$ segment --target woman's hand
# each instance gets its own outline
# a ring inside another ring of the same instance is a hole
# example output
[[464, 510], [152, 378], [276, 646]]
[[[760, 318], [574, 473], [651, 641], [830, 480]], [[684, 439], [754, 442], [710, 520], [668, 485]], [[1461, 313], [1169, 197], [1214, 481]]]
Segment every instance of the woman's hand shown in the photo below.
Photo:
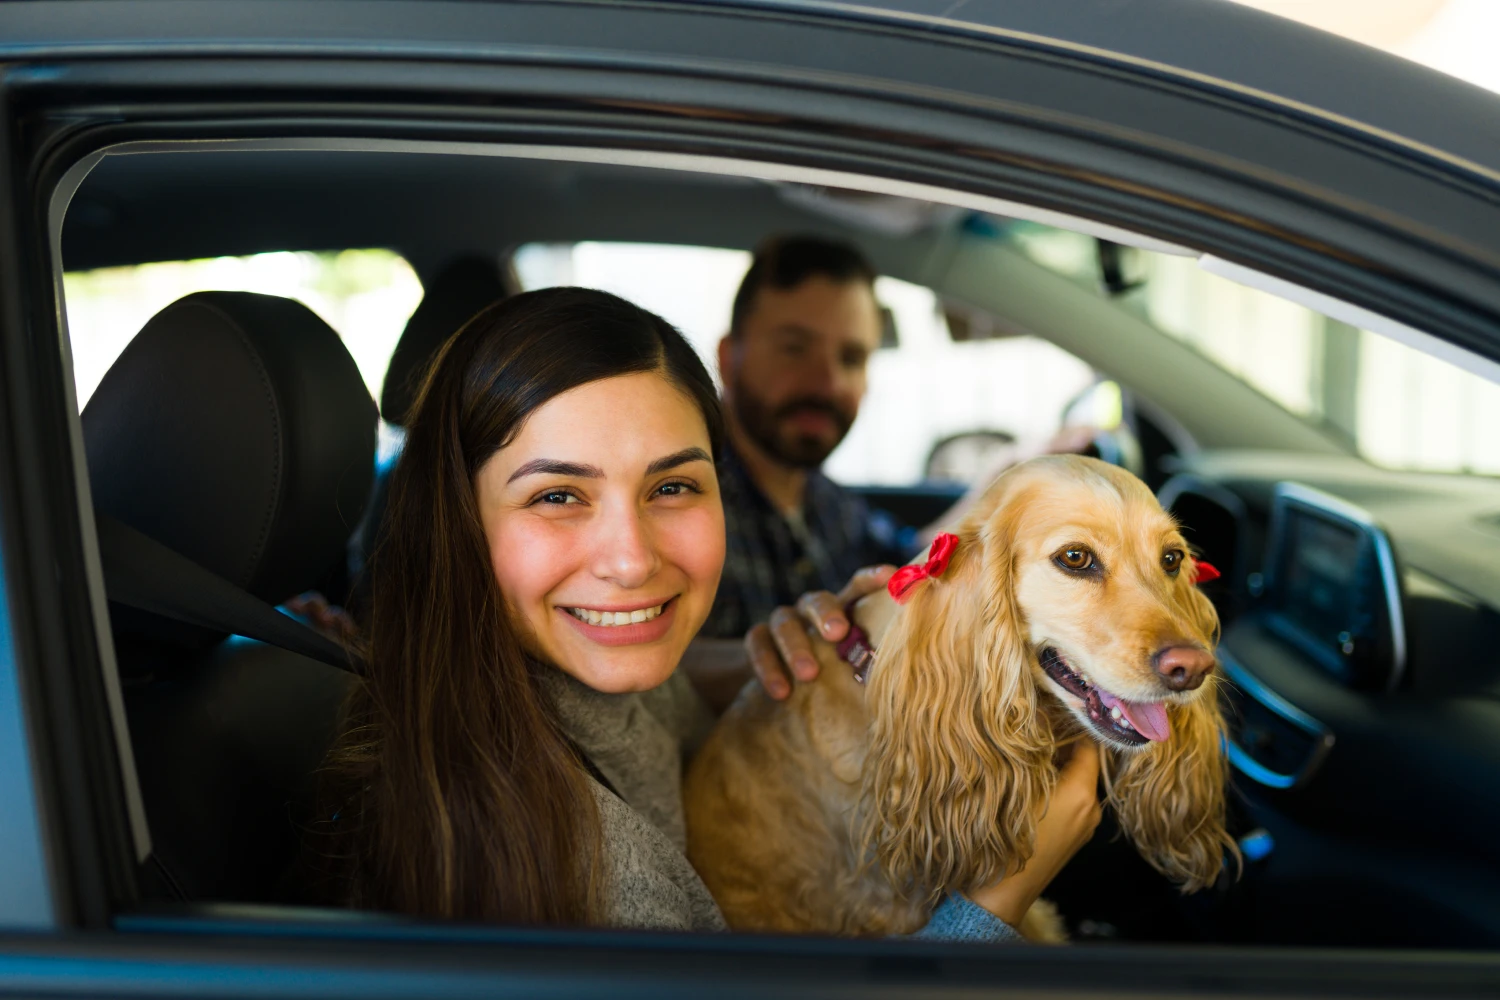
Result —
[[968, 892], [969, 898], [1014, 928], [1062, 868], [1093, 835], [1102, 815], [1097, 786], [1100, 770], [1098, 746], [1091, 740], [1083, 739], [1073, 744], [1071, 755], [1062, 767], [1057, 784], [1036, 830], [1035, 852], [1024, 867], [990, 886]]
[[896, 570], [892, 565], [882, 565], [860, 569], [837, 595], [824, 591], [810, 592], [799, 598], [795, 608], [779, 607], [770, 615], [769, 624], [756, 624], [745, 635], [744, 644], [753, 669], [767, 693], [776, 700], [786, 699], [791, 693], [793, 679], [805, 682], [817, 678], [819, 666], [803, 624], [811, 625], [817, 634], [829, 642], [837, 642], [846, 636], [850, 625], [844, 611], [851, 602], [883, 588]]

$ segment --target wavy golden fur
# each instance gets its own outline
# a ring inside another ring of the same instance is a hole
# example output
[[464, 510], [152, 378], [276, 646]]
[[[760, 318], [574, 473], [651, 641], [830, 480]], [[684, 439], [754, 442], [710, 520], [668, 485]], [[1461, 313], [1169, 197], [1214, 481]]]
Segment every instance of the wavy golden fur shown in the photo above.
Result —
[[[685, 788], [689, 856], [735, 928], [853, 934], [903, 933], [922, 927], [941, 894], [991, 884], [1024, 864], [1033, 851], [1035, 826], [1056, 782], [1055, 753], [1062, 744], [1091, 735], [1101, 742], [1107, 804], [1142, 857], [1188, 892], [1213, 884], [1235, 846], [1224, 830], [1226, 767], [1214, 677], [1193, 691], [1164, 688], [1154, 663], [1159, 650], [1180, 645], [1210, 651], [1219, 631], [1214, 608], [1192, 583], [1192, 562], [1173, 575], [1163, 567], [1163, 553], [1188, 547], [1145, 485], [1122, 470], [1091, 459], [1059, 456], [1033, 460], [1003, 475], [956, 529], [960, 543], [946, 573], [921, 585], [899, 608], [883, 592], [859, 603], [855, 616], [875, 639], [879, 654], [863, 688], [829, 645], [815, 640], [821, 675], [778, 706], [754, 683], [743, 691], [691, 765]], [[1057, 648], [1076, 672], [1121, 698], [1166, 703], [1171, 738], [1135, 748], [1099, 736], [1083, 703], [1047, 676], [1037, 661], [1041, 648]], [[1108, 570], [1086, 580], [1058, 569], [1052, 556], [1069, 545], [1086, 545]], [[1035, 908], [1021, 931], [1047, 937]]]

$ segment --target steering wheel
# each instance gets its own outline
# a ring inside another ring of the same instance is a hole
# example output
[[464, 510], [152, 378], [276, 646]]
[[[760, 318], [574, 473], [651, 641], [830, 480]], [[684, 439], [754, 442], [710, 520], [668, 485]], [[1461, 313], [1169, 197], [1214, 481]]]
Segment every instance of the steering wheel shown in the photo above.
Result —
[[1139, 477], [1144, 475], [1145, 469], [1144, 456], [1138, 439], [1126, 424], [1122, 423], [1111, 429], [1096, 429], [1089, 445], [1083, 450], [1082, 454], [1119, 466]]
[[[1100, 378], [1069, 400], [1062, 410], [1062, 427], [1088, 427], [1093, 429], [1092, 441], [1081, 453], [1121, 467], [1137, 476], [1143, 476], [1145, 471], [1144, 454], [1139, 441], [1124, 418], [1129, 404], [1121, 387], [1111, 380]], [[1098, 427], [1099, 422], [1114, 424], [1107, 429]]]

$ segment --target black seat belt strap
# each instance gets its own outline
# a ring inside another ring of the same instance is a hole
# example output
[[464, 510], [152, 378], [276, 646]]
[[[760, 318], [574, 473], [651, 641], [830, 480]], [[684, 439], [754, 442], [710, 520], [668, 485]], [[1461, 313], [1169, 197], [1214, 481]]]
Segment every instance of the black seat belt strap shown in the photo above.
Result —
[[359, 663], [352, 653], [227, 580], [137, 530], [109, 516], [96, 512], [99, 545], [108, 600], [134, 609], [203, 628], [246, 636], [348, 671], [358, 671]]

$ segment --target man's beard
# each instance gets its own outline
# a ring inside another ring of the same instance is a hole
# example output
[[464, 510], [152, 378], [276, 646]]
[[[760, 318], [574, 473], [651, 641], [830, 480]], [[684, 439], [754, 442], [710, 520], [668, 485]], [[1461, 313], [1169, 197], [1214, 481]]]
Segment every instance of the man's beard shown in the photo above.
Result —
[[[814, 397], [799, 397], [771, 410], [757, 397], [745, 391], [743, 385], [736, 384], [732, 395], [734, 413], [743, 430], [759, 447], [781, 463], [797, 468], [812, 469], [819, 467], [847, 434], [855, 415], [843, 413], [831, 400]], [[819, 436], [781, 429], [781, 421], [794, 414], [806, 411], [818, 412], [830, 417], [837, 431], [831, 441]]]

